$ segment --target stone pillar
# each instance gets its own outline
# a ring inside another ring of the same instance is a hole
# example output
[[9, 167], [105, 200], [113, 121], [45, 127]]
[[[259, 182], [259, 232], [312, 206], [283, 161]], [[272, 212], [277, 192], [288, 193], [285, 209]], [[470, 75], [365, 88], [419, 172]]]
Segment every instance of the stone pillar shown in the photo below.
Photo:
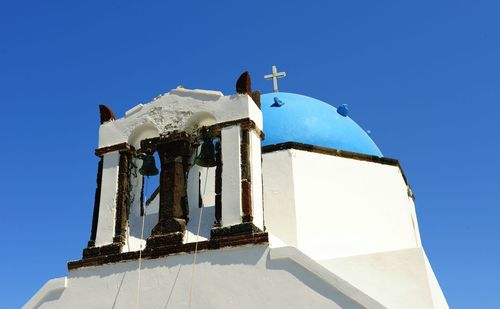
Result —
[[113, 243], [115, 224], [116, 210], [116, 206], [118, 187], [118, 180], [120, 155], [118, 151], [114, 151], [103, 154], [103, 163], [102, 184], [100, 196], [98, 221], [96, 234], [95, 245], [98, 246], [105, 246]]
[[[254, 131], [254, 124], [250, 122], [241, 122], [239, 124], [222, 128], [221, 133], [221, 166], [223, 162], [223, 169], [220, 169], [222, 184], [220, 193], [221, 207], [220, 205], [221, 213], [216, 209], [216, 223], [211, 231], [211, 237], [215, 238], [240, 235], [249, 235], [257, 232], [261, 232], [263, 228], [262, 201], [262, 193], [260, 177], [261, 172], [260, 168], [261, 166], [260, 149], [260, 138]], [[255, 226], [254, 221], [256, 212], [259, 224]], [[218, 194], [216, 185], [216, 207]], [[253, 183], [253, 177], [257, 177], [255, 183]], [[218, 219], [220, 224], [216, 225]]]
[[127, 224], [130, 199], [130, 166], [133, 148], [126, 143], [114, 145], [96, 149], [96, 155], [101, 158], [99, 163], [97, 181], [92, 229], [91, 236], [88, 246], [83, 252], [84, 258], [101, 255], [120, 253], [126, 239]]
[[124, 246], [126, 239], [126, 233], [128, 226], [128, 212], [130, 201], [130, 172], [131, 154], [127, 152], [120, 152], [119, 166], [118, 175], [118, 185], [116, 202], [115, 225], [115, 232], [113, 240], [113, 243], [120, 246]]
[[151, 235], [147, 241], [147, 246], [152, 247], [180, 244], [181, 245], [186, 227], [187, 215], [187, 187], [186, 182], [192, 148], [192, 143], [187, 134], [177, 133], [158, 141], [157, 148], [161, 163], [160, 186], [159, 222], [153, 229]]
[[242, 222], [252, 222], [253, 218], [252, 203], [252, 194], [251, 177], [250, 154], [250, 139], [249, 130], [246, 128], [242, 128], [241, 131], [240, 153], [241, 155], [241, 174], [242, 214]]
[[216, 155], [215, 157], [216, 161], [215, 180], [215, 218], [214, 227], [221, 227], [222, 211], [222, 169], [223, 167], [222, 162], [221, 147], [221, 143], [217, 142], [215, 146]]

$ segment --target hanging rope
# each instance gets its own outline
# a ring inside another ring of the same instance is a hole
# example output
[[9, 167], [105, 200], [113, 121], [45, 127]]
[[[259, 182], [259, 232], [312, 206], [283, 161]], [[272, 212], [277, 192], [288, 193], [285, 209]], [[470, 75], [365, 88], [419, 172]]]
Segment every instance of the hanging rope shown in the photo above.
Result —
[[[141, 205], [141, 208], [144, 210], [142, 214], [142, 222], [141, 229], [140, 246], [138, 264], [138, 281], [137, 286], [136, 305], [136, 309], [139, 309], [140, 299], [141, 274], [142, 251], [142, 245], [143, 247], [142, 241], [144, 237], [144, 227], [145, 223], [146, 211], [145, 205]], [[147, 192], [147, 187], [149, 176], [147, 176], [144, 181], [144, 193], [146, 196]]]
[[[194, 284], [195, 272], [196, 258], [197, 260], [198, 243], [200, 231], [203, 209], [203, 205], [200, 209], [199, 219], [198, 223], [197, 232], [195, 243], [195, 248], [193, 262], [192, 268], [191, 283], [189, 294], [188, 308], [191, 309], [192, 292]], [[209, 167], [207, 167], [206, 170], [204, 187], [203, 192], [203, 197], [205, 194], [208, 176]]]

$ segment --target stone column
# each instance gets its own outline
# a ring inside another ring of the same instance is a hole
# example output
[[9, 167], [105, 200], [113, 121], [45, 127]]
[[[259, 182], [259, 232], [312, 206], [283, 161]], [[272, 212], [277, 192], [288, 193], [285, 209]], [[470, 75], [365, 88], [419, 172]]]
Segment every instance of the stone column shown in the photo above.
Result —
[[153, 229], [151, 235], [147, 241], [147, 246], [152, 247], [180, 244], [181, 245], [186, 227], [187, 213], [186, 214], [187, 192], [186, 180], [189, 165], [188, 164], [192, 148], [190, 138], [185, 134], [178, 133], [158, 141], [157, 148], [161, 163], [160, 186], [159, 222]]
[[126, 143], [124, 143], [96, 149], [96, 155], [101, 158], [99, 163], [95, 199], [93, 222], [91, 236], [88, 246], [83, 252], [84, 258], [93, 256], [120, 253], [123, 245], [126, 240], [126, 235], [128, 215], [128, 211], [130, 199], [130, 178], [129, 171], [132, 153], [135, 149]]
[[246, 128], [242, 128], [241, 131], [240, 153], [241, 155], [241, 183], [242, 205], [242, 222], [252, 222], [253, 217], [252, 204], [252, 194], [251, 177], [250, 154], [250, 139], [249, 130]]
[[217, 142], [215, 146], [216, 155], [215, 157], [216, 161], [215, 180], [215, 218], [214, 227], [221, 227], [222, 211], [222, 169], [223, 167], [222, 162], [221, 147], [221, 143]]
[[126, 240], [126, 233], [128, 226], [128, 210], [130, 202], [130, 168], [131, 154], [127, 152], [120, 152], [119, 166], [118, 175], [118, 186], [116, 202], [115, 227], [115, 232], [113, 240], [113, 243], [120, 246], [124, 245]]

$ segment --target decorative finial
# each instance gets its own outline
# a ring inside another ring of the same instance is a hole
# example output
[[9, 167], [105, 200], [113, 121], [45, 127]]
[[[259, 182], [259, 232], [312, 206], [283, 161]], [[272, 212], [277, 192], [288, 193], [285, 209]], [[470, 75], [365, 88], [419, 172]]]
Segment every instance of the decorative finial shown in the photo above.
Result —
[[251, 80], [250, 75], [248, 71], [245, 71], [245, 72], [241, 74], [236, 83], [236, 92], [239, 94], [248, 94], [250, 97], [252, 93], [251, 88]]
[[102, 124], [109, 121], [114, 120], [115, 120], [115, 116], [113, 112], [110, 108], [105, 105], [99, 105], [100, 115], [100, 123]]
[[278, 72], [277, 67], [273, 65], [272, 68], [272, 73], [264, 76], [265, 79], [268, 80], [272, 80], [273, 82], [273, 88], [274, 92], [278, 92], [278, 86], [277, 79], [280, 78], [286, 77], [286, 73], [284, 72]]
[[239, 94], [248, 94], [260, 109], [261, 102], [260, 104], [260, 92], [257, 90], [252, 92], [251, 87], [251, 79], [250, 74], [247, 70], [245, 72], [241, 74], [236, 83], [236, 92]]

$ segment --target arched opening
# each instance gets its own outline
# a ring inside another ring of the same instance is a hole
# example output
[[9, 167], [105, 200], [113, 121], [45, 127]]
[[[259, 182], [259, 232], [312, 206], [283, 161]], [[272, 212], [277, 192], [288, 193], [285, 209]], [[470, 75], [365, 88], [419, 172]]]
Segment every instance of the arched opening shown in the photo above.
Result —
[[[143, 164], [143, 160], [139, 157], [134, 157], [132, 161], [130, 176], [130, 180], [131, 184], [129, 214], [127, 240], [123, 249], [125, 252], [140, 250], [141, 246], [144, 249], [146, 241], [158, 220], [159, 202], [159, 198], [158, 194], [154, 194], [159, 185], [159, 175], [146, 177], [142, 176], [139, 171]], [[153, 124], [145, 123], [135, 128], [130, 135], [127, 142], [136, 149], [140, 149], [142, 140], [159, 136], [159, 132]], [[160, 163], [157, 152], [154, 156], [158, 169]], [[141, 239], [143, 220], [144, 218], [144, 231]]]
[[145, 139], [159, 136], [159, 132], [158, 130], [153, 124], [149, 123], [145, 123], [136, 127], [129, 136], [128, 141], [128, 143], [134, 147], [134, 148], [139, 149], [140, 147], [140, 142]]
[[203, 126], [209, 126], [213, 125], [217, 122], [215, 117], [210, 113], [206, 112], [199, 112], [190, 117], [184, 126], [184, 130], [188, 133], [192, 133]]

